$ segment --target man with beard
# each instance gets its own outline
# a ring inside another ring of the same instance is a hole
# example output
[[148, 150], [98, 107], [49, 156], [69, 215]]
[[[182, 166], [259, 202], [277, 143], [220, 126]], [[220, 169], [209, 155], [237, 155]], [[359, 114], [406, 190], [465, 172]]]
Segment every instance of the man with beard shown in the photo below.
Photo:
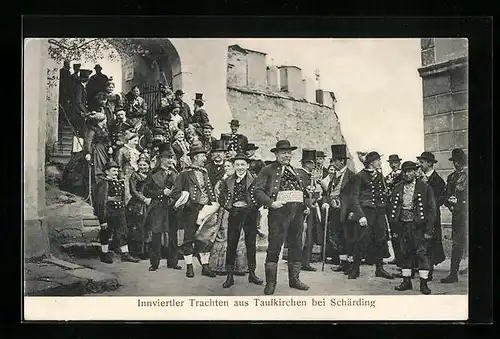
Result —
[[428, 281], [433, 281], [433, 276], [434, 266], [439, 264], [445, 260], [445, 256], [442, 241], [441, 217], [440, 208], [444, 203], [446, 199], [446, 184], [439, 174], [434, 170], [433, 166], [437, 162], [433, 153], [425, 151], [416, 159], [420, 162], [421, 175], [420, 179], [431, 187], [436, 205], [436, 214], [434, 226], [434, 235], [429, 241], [429, 245], [427, 250], [427, 254], [430, 261], [430, 265], [428, 277]]
[[209, 269], [210, 251], [206, 251], [206, 244], [196, 239], [195, 234], [199, 227], [199, 216], [201, 211], [207, 207], [216, 210], [219, 208], [212, 186], [209, 179], [207, 170], [203, 167], [206, 161], [206, 150], [199, 145], [191, 145], [190, 151], [188, 154], [191, 158], [192, 165], [188, 167], [178, 175], [175, 181], [171, 196], [174, 203], [174, 209], [180, 209], [180, 218], [183, 222], [184, 228], [184, 237], [181, 249], [186, 265], [186, 277], [191, 278], [195, 277], [192, 262], [194, 253], [199, 253], [200, 259], [202, 266], [202, 275], [213, 278], [217, 275]]
[[365, 168], [353, 177], [353, 182], [351, 200], [351, 207], [353, 214], [353, 219], [359, 222], [355, 225], [353, 225], [355, 238], [354, 247], [353, 265], [348, 277], [350, 279], [356, 279], [360, 274], [359, 266], [362, 258], [366, 259], [367, 264], [376, 264], [375, 276], [393, 280], [395, 278], [383, 268], [383, 258], [388, 253], [387, 236], [388, 226], [386, 220], [385, 210], [387, 197], [383, 187], [383, 177], [380, 172], [381, 164], [380, 156], [377, 152], [373, 151], [365, 155], [364, 160]]
[[269, 227], [269, 241], [265, 264], [266, 286], [264, 290], [265, 296], [274, 294], [277, 282], [277, 264], [282, 246], [286, 235], [289, 251], [288, 260], [289, 286], [293, 289], [308, 290], [309, 286], [300, 281], [299, 277], [302, 264], [302, 239], [304, 211], [307, 207], [305, 202], [308, 202], [307, 192], [296, 171], [290, 164], [292, 153], [297, 147], [291, 146], [289, 140], [279, 140], [271, 151], [276, 154], [276, 161], [263, 168], [254, 182], [255, 189], [253, 195], [258, 204], [262, 205], [269, 209], [268, 221]]
[[[353, 221], [349, 219], [349, 214], [352, 218], [350, 211], [350, 203], [352, 180], [355, 175], [352, 171], [347, 168], [347, 152], [346, 145], [341, 144], [339, 145], [331, 145], [332, 154], [331, 163], [335, 169], [335, 172], [327, 187], [323, 200], [323, 209], [329, 209], [329, 236], [328, 240], [338, 256], [340, 264], [339, 268], [331, 268], [336, 272], [342, 272], [348, 276], [353, 258], [353, 254], [352, 245], [353, 239], [352, 225]], [[351, 260], [349, 262], [349, 255]]]
[[452, 213], [452, 249], [450, 270], [450, 274], [445, 278], [440, 280], [443, 283], [454, 283], [458, 282], [458, 276], [459, 266], [462, 259], [467, 241], [467, 216], [468, 208], [467, 204], [468, 196], [468, 176], [467, 157], [465, 153], [461, 148], [453, 149], [451, 158], [448, 159], [453, 162], [455, 169], [447, 178], [445, 207], [446, 205]]
[[211, 185], [214, 187], [217, 182], [223, 178], [225, 172], [224, 165], [225, 155], [227, 150], [226, 149], [223, 140], [213, 140], [212, 142], [210, 155], [211, 159], [205, 166], [207, 170]]
[[398, 291], [412, 290], [412, 284], [411, 277], [414, 259], [415, 257], [419, 268], [420, 284], [420, 291], [425, 295], [432, 293], [427, 284], [430, 267], [429, 258], [427, 254], [428, 243], [434, 234], [436, 210], [436, 206], [432, 189], [424, 182], [416, 178], [417, 165], [410, 161], [405, 161], [402, 166], [402, 173], [403, 181], [396, 185], [391, 195], [390, 202], [390, 215], [389, 220], [391, 224], [391, 229], [395, 238], [400, 238], [402, 257], [402, 270], [403, 280], [400, 285], [394, 288]]
[[232, 160], [236, 172], [221, 182], [221, 189], [220, 203], [229, 213], [228, 220], [227, 243], [227, 247], [225, 263], [227, 274], [227, 278], [223, 285], [224, 288], [228, 288], [234, 285], [234, 268], [238, 243], [242, 229], [244, 231], [249, 273], [248, 282], [261, 286], [264, 282], [255, 275], [256, 263], [256, 248], [257, 226], [258, 206], [255, 199], [250, 195], [251, 185], [254, 181], [254, 177], [248, 170], [248, 157], [243, 153], [238, 153]]

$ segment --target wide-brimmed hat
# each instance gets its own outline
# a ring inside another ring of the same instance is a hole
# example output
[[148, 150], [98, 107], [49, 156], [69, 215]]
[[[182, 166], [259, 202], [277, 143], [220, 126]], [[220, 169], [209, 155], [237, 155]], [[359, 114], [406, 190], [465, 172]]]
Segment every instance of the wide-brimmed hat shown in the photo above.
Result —
[[231, 157], [231, 161], [234, 162], [236, 160], [244, 160], [248, 163], [250, 159], [249, 159], [247, 155], [243, 153], [237, 153], [232, 159]]
[[391, 163], [392, 162], [398, 162], [402, 160], [397, 154], [393, 154], [389, 155], [387, 162]]
[[175, 95], [181, 95], [186, 93], [184, 92], [183, 91], [179, 89], [180, 90], [176, 90], [175, 93]]
[[212, 152], [217, 151], [227, 151], [226, 142], [225, 144], [224, 140], [219, 140], [215, 139], [217, 140], [213, 140], [211, 144], [211, 150]]
[[370, 151], [372, 152], [367, 153], [365, 157], [364, 162], [365, 165], [370, 163], [374, 161], [375, 160], [380, 159], [382, 155], [375, 151]]
[[120, 168], [120, 166], [113, 160], [108, 161], [104, 166], [103, 169], [105, 171], [111, 168]]
[[192, 100], [197, 101], [204, 102], [203, 95], [203, 93], [195, 93], [195, 98]]
[[435, 157], [433, 153], [427, 151], [423, 151], [425, 152], [422, 152], [421, 156], [417, 157], [418, 160], [423, 160], [427, 161], [431, 163], [436, 163], [439, 161], [435, 160]]
[[174, 157], [175, 155], [174, 151], [172, 149], [170, 144], [168, 143], [162, 143], [159, 147], [159, 151], [157, 157], [158, 158], [165, 158]]
[[291, 146], [290, 142], [287, 140], [279, 140], [274, 148], [270, 149], [272, 150], [270, 151], [274, 153], [281, 150], [290, 150], [292, 151], [297, 149], [297, 147], [295, 146]]
[[191, 156], [201, 153], [207, 153], [207, 151], [203, 146], [201, 143], [196, 143], [192, 145], [191, 146], [189, 151], [190, 152], [186, 155]]
[[234, 119], [232, 120], [231, 120], [229, 124], [231, 125], [229, 126], [234, 126], [239, 127], [240, 125], [239, 120]]
[[92, 70], [85, 69], [81, 69], [79, 75], [79, 77], [83, 79], [87, 79], [89, 78], [91, 73], [92, 73]]
[[316, 150], [312, 149], [302, 149], [302, 156], [301, 161], [302, 163], [307, 162], [316, 162]]
[[331, 145], [332, 157], [332, 159], [347, 159], [347, 148], [345, 144], [333, 144], [335, 145]]
[[324, 151], [316, 151], [316, 158], [326, 158], [326, 155]]
[[246, 151], [256, 150], [260, 148], [253, 143], [248, 143], [246, 147]]
[[464, 164], [467, 162], [467, 156], [463, 150], [464, 149], [458, 148], [452, 150], [452, 155], [449, 159], [449, 161], [456, 162], [458, 162]]
[[101, 69], [102, 71], [102, 66], [100, 64], [96, 64], [94, 68], [94, 69], [98, 70], [96, 69]]
[[213, 130], [214, 129], [212, 125], [209, 123], [204, 123], [206, 124], [202, 124], [201, 127], [203, 129], [209, 129]]
[[406, 171], [416, 170], [420, 167], [415, 162], [411, 161], [406, 161], [402, 164], [401, 169], [403, 172]]

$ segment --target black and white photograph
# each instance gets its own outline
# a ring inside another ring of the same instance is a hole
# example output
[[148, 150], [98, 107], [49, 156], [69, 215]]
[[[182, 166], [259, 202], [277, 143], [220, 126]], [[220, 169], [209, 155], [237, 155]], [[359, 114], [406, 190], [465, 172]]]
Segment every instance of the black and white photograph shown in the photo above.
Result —
[[[324, 303], [325, 307], [372, 308], [373, 297], [413, 298], [408, 309], [435, 296], [468, 296], [468, 39], [460, 38], [114, 38], [49, 37], [24, 39], [23, 177], [24, 203], [24, 299], [39, 297], [97, 299], [104, 308], [119, 297], [134, 297], [130, 307], [138, 310], [161, 305], [163, 320], [179, 311], [167, 306], [187, 306], [215, 312], [233, 298], [275, 314], [284, 306], [294, 308]], [[467, 303], [460, 314], [467, 318]]]

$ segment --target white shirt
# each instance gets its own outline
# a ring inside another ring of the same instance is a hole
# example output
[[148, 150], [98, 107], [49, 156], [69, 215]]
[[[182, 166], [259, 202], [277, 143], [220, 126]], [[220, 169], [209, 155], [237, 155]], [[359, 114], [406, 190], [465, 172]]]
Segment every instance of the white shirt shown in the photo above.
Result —
[[346, 171], [347, 167], [347, 165], [343, 167], [340, 171], [336, 171], [336, 174], [335, 174], [337, 178], [341, 176], [343, 176]]
[[425, 173], [426, 177], [428, 178], [434, 173], [434, 169], [431, 169], [431, 170]]
[[238, 183], [245, 178], [246, 174], [246, 172], [241, 176], [239, 176], [235, 171], [236, 177], [236, 182]]

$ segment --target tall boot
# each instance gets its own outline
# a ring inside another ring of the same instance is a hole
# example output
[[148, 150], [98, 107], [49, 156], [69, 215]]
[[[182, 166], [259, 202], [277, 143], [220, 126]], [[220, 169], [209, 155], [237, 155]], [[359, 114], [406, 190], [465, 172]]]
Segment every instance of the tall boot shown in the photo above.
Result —
[[394, 279], [394, 276], [388, 272], [383, 268], [383, 263], [380, 263], [380, 262], [376, 264], [375, 276], [387, 279]]
[[233, 271], [232, 267], [230, 270], [228, 267], [227, 272], [227, 277], [225, 281], [222, 286], [224, 288], [229, 288], [234, 285], [234, 280]]
[[210, 270], [208, 264], [203, 264], [202, 267], [202, 276], [205, 276], [213, 278], [216, 277], [216, 273]]
[[445, 278], [441, 279], [441, 283], [454, 283], [458, 282], [458, 274], [460, 261], [452, 257], [451, 261], [450, 270], [450, 274]]
[[360, 262], [359, 260], [355, 260], [352, 264], [351, 269], [348, 275], [348, 279], [355, 279], [360, 276]]
[[348, 261], [346, 261], [345, 271], [344, 269], [343, 274], [345, 275], [349, 275], [352, 269], [353, 263]]
[[427, 295], [431, 294], [431, 291], [427, 284], [428, 279], [426, 279], [420, 278], [420, 290], [422, 294]]
[[256, 275], [255, 272], [255, 268], [249, 268], [249, 273], [248, 280], [249, 282], [257, 285], [261, 285], [263, 284], [263, 280], [259, 279]]
[[309, 286], [300, 281], [299, 277], [302, 265], [301, 262], [294, 262], [288, 264], [289, 282], [289, 286], [292, 288], [300, 290], [304, 290], [304, 291], [309, 289]]
[[428, 277], [427, 281], [432, 281], [433, 279], [433, 277], [434, 265], [431, 265], [429, 270]]
[[277, 282], [277, 263], [270, 262], [265, 264], [265, 268], [266, 284], [264, 291], [265, 296], [266, 295], [270, 295], [274, 294]]
[[395, 290], [399, 291], [412, 290], [412, 284], [411, 277], [403, 277], [403, 279], [400, 285], [395, 287]]

